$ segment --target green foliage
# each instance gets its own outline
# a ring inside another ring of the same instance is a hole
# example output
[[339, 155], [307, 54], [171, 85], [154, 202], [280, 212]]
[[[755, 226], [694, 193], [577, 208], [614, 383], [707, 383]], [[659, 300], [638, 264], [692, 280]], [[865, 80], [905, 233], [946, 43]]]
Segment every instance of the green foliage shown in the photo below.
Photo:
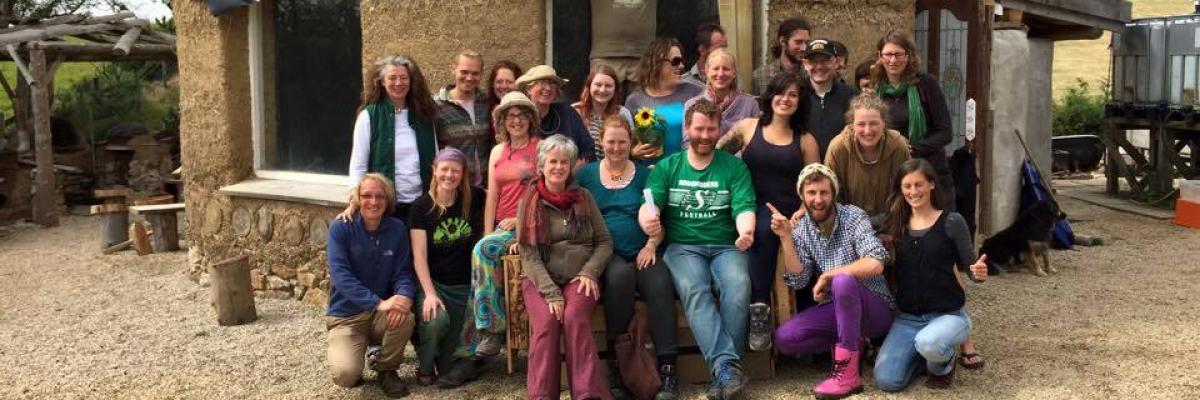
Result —
[[1106, 98], [1104, 90], [1094, 91], [1087, 82], [1082, 79], [1077, 79], [1075, 86], [1069, 87], [1061, 98], [1053, 103], [1053, 132], [1055, 136], [1084, 134], [1099, 134], [1104, 116], [1104, 109]]
[[55, 115], [70, 120], [79, 132], [92, 140], [102, 140], [107, 131], [120, 123], [131, 122], [141, 123], [151, 130], [168, 129], [178, 129], [178, 89], [159, 83], [152, 83], [147, 80], [148, 75], [155, 75], [162, 67], [157, 63], [108, 63], [98, 68], [95, 75], [70, 87], [56, 90]]

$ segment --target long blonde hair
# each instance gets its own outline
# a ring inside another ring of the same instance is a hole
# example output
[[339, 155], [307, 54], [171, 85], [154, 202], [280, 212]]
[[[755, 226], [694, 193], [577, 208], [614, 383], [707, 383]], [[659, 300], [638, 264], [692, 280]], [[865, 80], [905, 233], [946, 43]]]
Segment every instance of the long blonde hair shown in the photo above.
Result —
[[349, 197], [349, 204], [356, 210], [361, 210], [362, 208], [359, 192], [364, 182], [370, 180], [374, 180], [380, 183], [383, 187], [386, 198], [386, 214], [389, 215], [393, 213], [395, 209], [396, 192], [392, 181], [380, 173], [373, 172], [365, 174], [350, 190]]

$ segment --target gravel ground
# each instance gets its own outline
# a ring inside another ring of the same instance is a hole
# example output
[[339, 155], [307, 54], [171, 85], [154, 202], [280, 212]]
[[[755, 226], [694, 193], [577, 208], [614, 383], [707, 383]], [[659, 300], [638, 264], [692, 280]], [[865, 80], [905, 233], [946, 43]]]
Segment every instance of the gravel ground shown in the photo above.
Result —
[[[4, 282], [0, 303], [0, 398], [284, 398], [383, 398], [371, 382], [356, 389], [338, 389], [328, 382], [324, 364], [325, 338], [320, 311], [294, 300], [258, 300], [259, 322], [237, 327], [217, 328], [207, 289], [185, 279], [185, 252], [139, 257], [129, 252], [103, 257], [98, 250], [99, 218], [67, 217], [61, 227], [44, 230], [26, 224], [0, 228], [0, 282]], [[1075, 231], [1104, 237], [1108, 245], [1052, 253], [1060, 274], [1041, 279], [1021, 270], [968, 288], [978, 344], [989, 362], [984, 370], [961, 372], [953, 390], [935, 393], [917, 384], [901, 395], [885, 395], [870, 385], [860, 398], [1034, 398], [1057, 399], [1127, 398], [1199, 398], [1200, 386], [1197, 377], [1200, 308], [1193, 296], [1199, 291], [1200, 232], [1067, 199], [1062, 203], [1075, 221]], [[413, 386], [415, 399], [523, 399], [523, 375], [503, 376], [501, 362], [496, 362], [484, 379], [459, 390], [443, 391]], [[774, 381], [752, 383], [746, 397], [753, 399], [807, 398], [811, 386], [823, 377], [823, 371], [805, 362], [787, 361]], [[685, 398], [702, 398], [702, 386], [685, 386]], [[415, 365], [409, 362], [400, 373], [409, 378]]]

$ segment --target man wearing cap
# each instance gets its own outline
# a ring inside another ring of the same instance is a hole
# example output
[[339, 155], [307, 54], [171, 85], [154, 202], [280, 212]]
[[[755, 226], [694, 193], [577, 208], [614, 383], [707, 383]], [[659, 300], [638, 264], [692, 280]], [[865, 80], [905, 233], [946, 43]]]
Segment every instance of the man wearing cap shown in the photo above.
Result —
[[830, 40], [829, 42], [833, 50], [835, 65], [834, 69], [835, 73], [835, 80], [842, 82], [845, 82], [844, 75], [847, 67], [849, 55], [848, 48], [844, 43], [838, 41]]
[[686, 317], [712, 376], [708, 392], [708, 399], [734, 398], [747, 384], [740, 359], [747, 342], [750, 295], [747, 249], [753, 244], [755, 224], [755, 199], [748, 168], [739, 158], [714, 147], [718, 138], [721, 111], [718, 105], [706, 99], [699, 99], [684, 112], [685, 129], [690, 145], [683, 151], [667, 156], [658, 162], [647, 180], [646, 189], [650, 201], [643, 204], [639, 212], [639, 223], [656, 244], [665, 235], [668, 243], [664, 257]]
[[806, 120], [808, 130], [813, 133], [818, 144], [819, 155], [824, 159], [830, 142], [846, 125], [846, 115], [850, 101], [857, 93], [855, 89], [837, 79], [836, 70], [835, 48], [830, 41], [823, 39], [815, 39], [807, 42], [807, 50], [802, 62], [812, 88], [809, 95]]
[[805, 74], [800, 64], [806, 50], [806, 45], [811, 36], [812, 26], [806, 19], [798, 17], [785, 20], [779, 25], [776, 38], [776, 42], [772, 47], [772, 53], [775, 59], [753, 71], [751, 93], [756, 96], [762, 95], [772, 80], [781, 73], [796, 73]]
[[705, 64], [709, 54], [713, 50], [727, 47], [727, 42], [724, 29], [720, 25], [714, 24], [704, 24], [697, 29], [696, 36], [696, 40], [699, 57], [693, 67], [682, 76], [683, 81], [701, 87], [706, 86], [706, 75]]
[[434, 97], [438, 104], [437, 122], [440, 127], [437, 133], [438, 144], [442, 147], [452, 147], [460, 150], [467, 156], [467, 166], [472, 176], [466, 177], [473, 186], [480, 186], [486, 179], [488, 157], [493, 144], [493, 137], [490, 127], [489, 105], [483, 92], [479, 87], [483, 64], [482, 56], [475, 51], [465, 50], [454, 56], [450, 71], [455, 80], [453, 84], [442, 87]]
[[541, 117], [540, 128], [543, 134], [548, 137], [554, 134], [562, 134], [571, 139], [579, 149], [577, 166], [581, 166], [595, 159], [595, 143], [578, 113], [566, 102], [555, 102], [561, 88], [568, 80], [559, 77], [553, 67], [546, 65], [539, 65], [531, 68], [524, 74], [516, 80], [517, 88], [526, 94], [531, 101], [535, 104]]
[[838, 399], [863, 391], [859, 374], [859, 359], [863, 340], [885, 335], [892, 324], [891, 302], [892, 296], [882, 275], [884, 261], [889, 254], [876, 236], [865, 213], [855, 206], [835, 203], [839, 186], [835, 173], [823, 164], [814, 163], [803, 168], [797, 183], [806, 215], [793, 225], [789, 217], [776, 212], [772, 217], [771, 231], [780, 237], [783, 254], [785, 267], [784, 282], [794, 288], [804, 287], [812, 279], [813, 299], [819, 303], [799, 312], [776, 330], [775, 344], [780, 353], [792, 356], [833, 352], [833, 367], [828, 377], [812, 390], [818, 399]]

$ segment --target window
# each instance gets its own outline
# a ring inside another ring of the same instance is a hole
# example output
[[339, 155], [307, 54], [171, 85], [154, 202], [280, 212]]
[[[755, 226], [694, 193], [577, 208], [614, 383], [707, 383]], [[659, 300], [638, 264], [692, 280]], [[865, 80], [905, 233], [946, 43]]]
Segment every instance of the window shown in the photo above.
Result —
[[259, 176], [299, 176], [321, 180], [323, 174], [326, 181], [343, 182], [333, 176], [346, 176], [352, 144], [352, 130], [362, 84], [360, 13], [358, 0], [266, 0], [252, 7], [250, 22], [250, 48], [255, 166]]

